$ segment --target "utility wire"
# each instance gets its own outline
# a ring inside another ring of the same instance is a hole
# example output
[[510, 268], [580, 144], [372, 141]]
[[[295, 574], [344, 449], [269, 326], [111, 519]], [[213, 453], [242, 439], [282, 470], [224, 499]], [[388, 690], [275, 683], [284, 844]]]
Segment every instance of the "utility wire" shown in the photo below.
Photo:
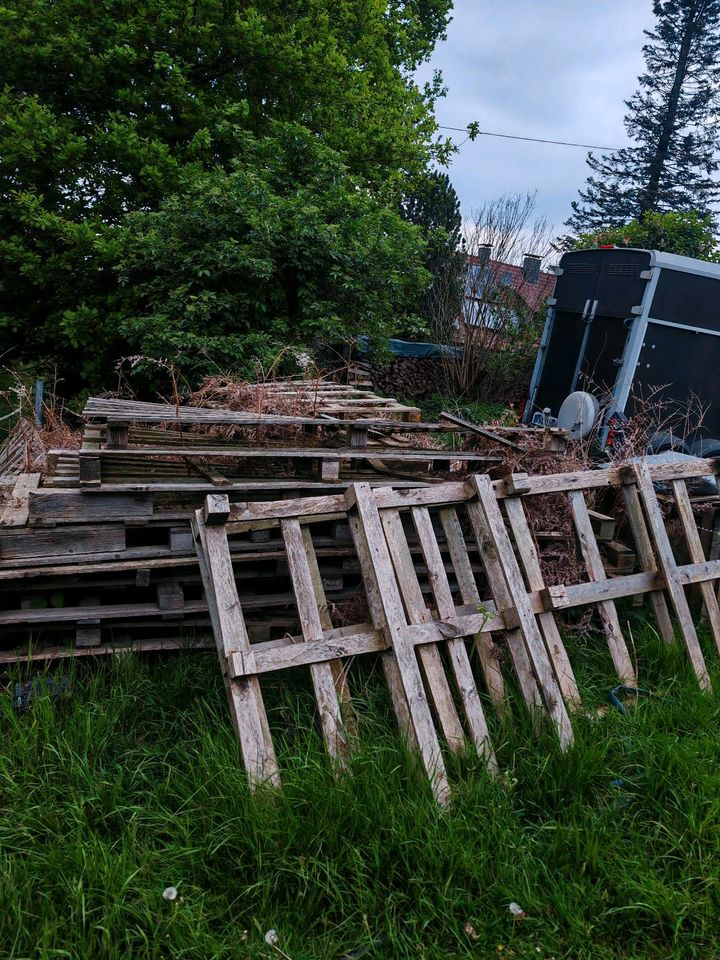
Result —
[[[506, 134], [486, 131], [477, 131], [476, 136], [485, 136], [542, 143], [600, 150], [608, 152], [617, 152], [625, 148], [603, 146], [581, 143], [561, 141]], [[439, 129], [455, 131], [468, 134], [468, 128], [459, 128], [450, 126], [438, 125]]]

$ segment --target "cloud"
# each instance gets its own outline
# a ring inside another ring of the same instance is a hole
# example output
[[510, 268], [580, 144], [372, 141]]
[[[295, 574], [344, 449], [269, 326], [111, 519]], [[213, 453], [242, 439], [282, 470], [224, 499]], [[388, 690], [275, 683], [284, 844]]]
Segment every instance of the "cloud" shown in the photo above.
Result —
[[[627, 142], [623, 124], [624, 100], [632, 96], [642, 65], [643, 30], [653, 24], [651, 0], [507, 0], [456, 0], [453, 21], [449, 26], [447, 40], [438, 45], [431, 63], [418, 70], [418, 80], [429, 79], [434, 69], [441, 69], [449, 95], [438, 103], [436, 113], [440, 124], [465, 128], [470, 121], [477, 120], [482, 130], [619, 147]], [[538, 209], [556, 224], [559, 232], [587, 175], [584, 150], [573, 148], [481, 137], [464, 145], [454, 159], [449, 173], [461, 200], [464, 216], [500, 194], [538, 190]]]

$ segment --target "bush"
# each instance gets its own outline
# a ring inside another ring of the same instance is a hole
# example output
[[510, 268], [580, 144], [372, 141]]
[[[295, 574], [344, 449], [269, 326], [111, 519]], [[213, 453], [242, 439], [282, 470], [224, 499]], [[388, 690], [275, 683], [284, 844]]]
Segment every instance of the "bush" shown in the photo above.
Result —
[[360, 333], [386, 338], [399, 324], [412, 321], [407, 309], [418, 302], [429, 277], [422, 265], [425, 242], [420, 231], [375, 198], [359, 179], [350, 176], [339, 155], [303, 127], [279, 123], [270, 137], [243, 136], [243, 148], [230, 173], [220, 170], [198, 176], [192, 188], [165, 201], [158, 212], [132, 216], [122, 268], [123, 281], [132, 303], [132, 316], [121, 325], [124, 335], [140, 354], [170, 357], [187, 372], [214, 373], [220, 367], [243, 370], [256, 357], [263, 359], [275, 353], [280, 344], [310, 346], [348, 340]]

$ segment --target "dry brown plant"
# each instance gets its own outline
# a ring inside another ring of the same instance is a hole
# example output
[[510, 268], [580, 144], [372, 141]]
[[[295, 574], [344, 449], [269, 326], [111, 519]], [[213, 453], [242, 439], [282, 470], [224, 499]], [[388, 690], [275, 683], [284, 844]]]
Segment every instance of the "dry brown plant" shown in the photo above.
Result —
[[52, 449], [78, 449], [82, 442], [81, 430], [71, 427], [65, 418], [69, 415], [62, 399], [58, 397], [55, 383], [45, 390], [43, 398], [41, 424], [36, 424], [33, 394], [34, 380], [6, 368], [4, 372], [10, 378], [11, 386], [0, 392], [0, 396], [8, 406], [14, 407], [15, 416], [11, 419], [4, 445], [6, 450], [12, 447], [24, 450], [21, 469], [27, 472], [45, 473], [47, 468], [47, 454]]
[[[534, 540], [546, 585], [571, 584], [582, 582], [586, 577], [585, 568], [578, 552], [576, 534], [570, 505], [566, 494], [560, 493], [525, 498], [525, 507], [529, 526]], [[519, 450], [502, 448], [502, 462], [493, 472], [499, 479], [520, 472], [535, 476], [541, 476], [589, 469], [592, 464], [585, 444], [568, 442], [562, 452], [548, 447], [549, 434], [530, 432], [526, 435], [516, 435]], [[544, 539], [540, 534], [555, 534], [553, 538]]]
[[651, 388], [646, 391], [638, 390], [632, 393], [627, 405], [632, 411], [631, 415], [624, 421], [616, 434], [616, 440], [607, 452], [613, 465], [619, 466], [637, 457], [646, 455], [654, 437], [666, 435], [673, 440], [678, 447], [682, 447], [687, 440], [702, 430], [708, 407], [692, 392], [685, 402], [674, 401], [662, 396], [668, 385], [664, 384]]

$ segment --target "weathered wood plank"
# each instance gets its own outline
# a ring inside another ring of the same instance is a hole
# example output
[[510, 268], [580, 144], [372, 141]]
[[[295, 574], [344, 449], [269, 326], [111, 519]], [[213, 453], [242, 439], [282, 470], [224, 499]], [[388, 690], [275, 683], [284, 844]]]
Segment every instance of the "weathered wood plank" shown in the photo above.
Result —
[[[491, 544], [500, 564], [512, 605], [517, 611], [521, 632], [546, 709], [555, 727], [562, 748], [567, 749], [574, 740], [570, 719], [541, 635], [533, 611], [490, 480], [485, 476], [476, 475], [470, 480], [478, 496], [478, 510], [471, 513], [471, 519], [478, 527], [478, 542], [485, 541], [485, 552]], [[482, 517], [481, 523], [476, 522]]]
[[[471, 739], [478, 752], [484, 757], [490, 771], [495, 775], [498, 771], [498, 765], [491, 742], [482, 704], [473, 675], [464, 637], [446, 640], [446, 646]], [[411, 512], [418, 535], [440, 621], [455, 616], [456, 609], [441, 554], [427, 507], [413, 507]]]
[[[293, 588], [295, 594], [302, 632], [306, 642], [316, 642], [323, 639], [323, 630], [305, 545], [299, 522], [294, 518], [287, 518], [282, 521], [281, 529], [285, 544]], [[347, 756], [347, 741], [332, 670], [328, 663], [316, 663], [311, 665], [310, 670], [324, 741], [329, 754], [334, 761], [344, 767]]]
[[363, 577], [366, 598], [375, 631], [380, 631], [384, 639], [386, 648], [382, 655], [383, 670], [396, 717], [410, 749], [420, 752], [398, 664], [390, 643], [386, 616], [380, 595], [378, 583], [374, 575], [370, 552], [361, 522], [355, 513], [350, 513], [347, 518], [361, 568], [364, 572]]
[[23, 526], [28, 522], [29, 510], [29, 498], [40, 482], [40, 473], [25, 473], [19, 475], [15, 482], [8, 502], [0, 515], [0, 527], [14, 527]]
[[456, 427], [460, 427], [469, 432], [475, 433], [492, 442], [516, 450], [521, 450], [520, 445], [500, 435], [481, 426], [462, 419], [452, 414], [445, 412], [441, 412], [440, 417]]
[[348, 460], [358, 459], [367, 460], [371, 455], [383, 460], [441, 460], [483, 462], [498, 462], [500, 458], [470, 451], [452, 451], [432, 449], [395, 449], [387, 447], [360, 450], [349, 447], [334, 446], [320, 447], [252, 447], [239, 444], [231, 449], [226, 446], [213, 446], [180, 448], [176, 446], [160, 447], [139, 447], [124, 449], [102, 449], [95, 451], [79, 451], [79, 460], [81, 471], [81, 483], [100, 483], [99, 465], [101, 461], [127, 460], [130, 455], [135, 461], [159, 457], [172, 457], [201, 458], [210, 457], [240, 459], [306, 459], [327, 460], [331, 459]]
[[702, 688], [711, 690], [711, 683], [699, 642], [688, 603], [680, 580], [677, 566], [654, 488], [652, 476], [646, 464], [635, 464], [634, 471], [638, 490], [655, 544], [659, 564], [664, 576], [667, 590], [670, 596], [692, 667]]
[[285, 645], [278, 645], [278, 641], [269, 641], [251, 644], [250, 653], [236, 652], [230, 655], [228, 662], [231, 676], [236, 677], [262, 674], [295, 667], [329, 664], [342, 658], [382, 652], [388, 648], [381, 631], [369, 630], [328, 639], [327, 633], [319, 640], [294, 643], [288, 640]]
[[[312, 584], [322, 628], [326, 632], [333, 629], [332, 621], [318, 563], [317, 555], [310, 529], [305, 526], [302, 530], [303, 541], [310, 571]], [[334, 683], [346, 732], [351, 736], [357, 736], [357, 717], [352, 705], [347, 669], [349, 665], [340, 660], [333, 660], [330, 664]]]
[[[398, 511], [390, 509], [379, 513], [385, 537], [409, 623], [427, 623], [432, 618], [424, 600]], [[464, 734], [438, 648], [434, 645], [425, 645], [418, 651], [428, 695], [432, 701], [441, 729], [450, 749], [457, 751], [464, 745]]]
[[[494, 598], [494, 603], [503, 610], [514, 608], [513, 597], [506, 581], [499, 555], [483, 512], [476, 501], [467, 504], [467, 514], [483, 563], [490, 590]], [[516, 623], [507, 626], [505, 641], [512, 660], [521, 693], [531, 713], [536, 716], [543, 708], [543, 704], [524, 636]], [[480, 622], [478, 630], [492, 631], [495, 627], [487, 618], [492, 604], [483, 603], [485, 623]]]
[[30, 493], [28, 522], [33, 526], [46, 524], [59, 525], [63, 524], [97, 522], [113, 522], [131, 520], [149, 520], [153, 517], [154, 509], [152, 498], [147, 495], [135, 494], [108, 494], [103, 490], [101, 496], [92, 496], [84, 492], [69, 490], [64, 492], [42, 489]]
[[112, 553], [124, 550], [126, 543], [126, 532], [124, 526], [95, 525], [50, 529], [26, 527], [4, 529], [0, 530], [0, 561], [27, 559], [72, 557], [79, 554]]
[[[582, 702], [572, 667], [555, 619], [552, 612], [543, 612], [538, 615], [538, 620], [549, 656], [561, 691], [570, 710], [578, 710]], [[522, 500], [516, 496], [504, 500], [506, 513], [510, 524], [528, 585], [530, 591], [543, 591], [545, 584], [535, 544], [529, 527]]]
[[[601, 582], [607, 579], [584, 496], [583, 491], [570, 491], [569, 496], [573, 518], [585, 566], [591, 582]], [[616, 672], [621, 682], [629, 686], [636, 686], [635, 671], [622, 632], [614, 602], [610, 600], [602, 600], [596, 604]]]
[[237, 652], [246, 653], [250, 651], [250, 644], [236, 589], [226, 535], [223, 525], [206, 527], [201, 511], [197, 511], [193, 525], [198, 551], [198, 557], [223, 676], [249, 782], [252, 788], [264, 783], [279, 787], [280, 777], [258, 678], [254, 677], [230, 678], [227, 669], [228, 658]]
[[402, 685], [415, 738], [434, 796], [441, 805], [447, 805], [450, 793], [446, 770], [422, 680], [414, 646], [408, 642], [401, 630], [407, 626], [401, 597], [395, 580], [392, 564], [379, 515], [370, 487], [366, 484], [355, 484], [348, 492], [348, 508], [355, 508], [366, 546], [370, 568], [367, 572], [375, 581], [377, 594], [383, 609], [388, 637], [398, 666], [399, 680]]
[[[622, 467], [528, 477], [529, 487], [524, 495], [533, 495], [605, 488], [620, 485], [622, 481], [622, 471], [626, 468]], [[668, 482], [675, 479], [692, 478], [718, 475], [718, 459], [712, 458], [663, 464], [655, 464], [651, 467], [644, 463], [642, 465], [649, 470], [653, 482]], [[504, 490], [504, 481], [496, 481], [497, 496], [501, 498], [513, 494]]]
[[[234, 504], [230, 506], [229, 522], [235, 526], [230, 529], [242, 530], [241, 524], [268, 521], [271, 525], [286, 515], [307, 518], [314, 516], [324, 517], [328, 514], [343, 514], [346, 510], [345, 493], [297, 498], [293, 500]], [[373, 486], [373, 491], [378, 509], [400, 508], [425, 505], [434, 505], [465, 500], [470, 495], [462, 482], [449, 482], [432, 486], [404, 484], [400, 489], [391, 485]]]
[[[455, 507], [448, 506], [440, 509], [439, 513], [452, 563], [462, 599], [465, 604], [474, 605], [479, 612], [483, 605], [474, 576], [460, 522]], [[475, 647], [483, 674], [489, 696], [497, 710], [502, 713], [506, 708], [504, 683], [498, 655], [499, 651], [494, 642], [491, 633], [487, 631], [482, 631], [475, 634]]]
[[[672, 483], [674, 497], [683, 529], [684, 537], [690, 558], [693, 563], [704, 563], [705, 557], [685, 481], [677, 480]], [[720, 610], [715, 590], [710, 582], [700, 582], [700, 589], [715, 643], [720, 653]]]
[[189, 650], [207, 650], [213, 648], [214, 642], [209, 633], [204, 637], [191, 639], [185, 638], [165, 638], [146, 640], [115, 641], [89, 647], [51, 645], [32, 648], [29, 653], [26, 645], [20, 649], [0, 650], [0, 664], [41, 662], [72, 658], [118, 655], [130, 652], [142, 653], [149, 652]]

